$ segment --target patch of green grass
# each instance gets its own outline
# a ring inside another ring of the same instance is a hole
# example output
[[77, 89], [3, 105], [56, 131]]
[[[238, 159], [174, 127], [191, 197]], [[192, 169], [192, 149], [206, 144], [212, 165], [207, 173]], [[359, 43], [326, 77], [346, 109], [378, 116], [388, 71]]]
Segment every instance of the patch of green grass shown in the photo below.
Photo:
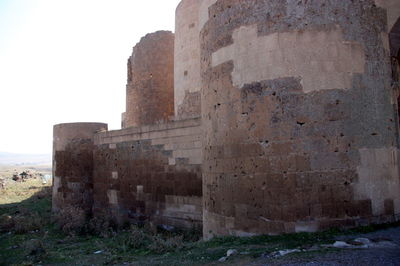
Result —
[[[0, 205], [0, 216], [6, 214], [11, 216], [20, 215], [29, 217], [33, 213], [38, 215], [42, 220], [43, 226], [38, 230], [18, 234], [14, 231], [0, 233], [0, 265], [21, 265], [40, 264], [63, 265], [94, 265], [131, 263], [135, 265], [200, 265], [217, 263], [219, 258], [225, 256], [228, 249], [236, 249], [240, 253], [226, 263], [237, 261], [251, 261], [265, 254], [284, 249], [303, 248], [325, 243], [332, 243], [336, 236], [346, 234], [365, 233], [400, 225], [399, 223], [395, 224], [363, 227], [351, 230], [330, 230], [325, 232], [290, 234], [275, 236], [229, 237], [215, 238], [209, 241], [198, 241], [200, 231], [184, 231], [172, 233], [163, 231], [154, 232], [148, 228], [142, 228], [134, 227], [116, 232], [110, 229], [110, 233], [104, 234], [69, 235], [61, 231], [56, 225], [51, 222], [51, 193], [45, 188], [34, 193], [26, 192], [25, 195], [32, 195], [19, 203], [7, 204]], [[302, 257], [313, 256], [325, 252], [335, 252], [335, 250], [321, 250], [310, 252], [293, 254], [289, 255]]]

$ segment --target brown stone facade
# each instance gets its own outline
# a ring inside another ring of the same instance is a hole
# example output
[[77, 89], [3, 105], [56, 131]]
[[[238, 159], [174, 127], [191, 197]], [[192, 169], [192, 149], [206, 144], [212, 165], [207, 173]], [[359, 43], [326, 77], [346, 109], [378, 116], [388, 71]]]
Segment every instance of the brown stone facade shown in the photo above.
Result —
[[53, 196], [52, 207], [53, 211], [57, 211], [63, 208], [70, 206], [79, 207], [86, 211], [89, 216], [91, 214], [93, 202], [93, 152], [95, 147], [93, 141], [94, 135], [99, 132], [107, 130], [107, 125], [100, 123], [72, 123], [70, 124], [60, 124], [54, 126], [53, 137]]
[[145, 36], [141, 40], [133, 49], [133, 53], [128, 62], [128, 82], [126, 92], [126, 111], [124, 127], [140, 126], [152, 124], [163, 121], [168, 121], [174, 114], [174, 34], [167, 31], [159, 31]]
[[126, 130], [106, 132], [96, 135], [96, 148], [94, 152], [94, 177], [93, 181], [94, 189], [94, 215], [103, 215], [105, 210], [112, 214], [116, 221], [120, 224], [128, 222], [133, 223], [142, 223], [151, 221], [156, 224], [172, 225], [177, 227], [194, 228], [202, 227], [202, 196], [200, 120], [196, 120], [186, 120], [160, 125], [143, 128], [131, 128]]
[[400, 2], [396, 0], [329, 1], [231, 0], [182, 0], [176, 11], [176, 35], [163, 31], [146, 35], [135, 47], [128, 63], [127, 108], [122, 117], [122, 130], [107, 131], [105, 124], [63, 124], [54, 127], [54, 167], [53, 210], [57, 211], [69, 205], [78, 205], [94, 216], [110, 215], [118, 224], [151, 222], [155, 224], [189, 228], [203, 226], [204, 237], [235, 235], [273, 234], [316, 231], [334, 227], [349, 227], [400, 220], [400, 189], [399, 82], [398, 43]]
[[399, 219], [400, 207], [398, 123], [395, 116], [390, 80], [389, 50], [385, 47], [386, 13], [371, 1], [258, 1], [220, 0], [210, 8], [210, 18], [202, 32], [202, 113], [205, 135], [203, 168], [204, 226], [204, 237], [232, 234], [236, 235], [282, 233], [320, 230], [337, 226], [354, 226], [371, 222], [384, 222]]

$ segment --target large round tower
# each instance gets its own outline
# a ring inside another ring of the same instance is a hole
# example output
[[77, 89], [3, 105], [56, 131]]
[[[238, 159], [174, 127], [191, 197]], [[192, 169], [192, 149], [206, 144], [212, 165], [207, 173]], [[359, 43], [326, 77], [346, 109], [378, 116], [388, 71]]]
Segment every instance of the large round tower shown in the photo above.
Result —
[[200, 65], [200, 32], [205, 23], [208, 19], [208, 8], [217, 0], [182, 0], [176, 9], [175, 32], [175, 64], [174, 68], [175, 110], [175, 115], [179, 118], [197, 117], [201, 115], [201, 101], [200, 92], [201, 88]]
[[69, 206], [73, 206], [81, 208], [88, 213], [91, 211], [93, 200], [92, 192], [93, 188], [92, 176], [93, 172], [93, 152], [94, 146], [93, 141], [94, 135], [98, 132], [107, 130], [107, 124], [99, 123], [71, 123], [55, 125], [53, 131], [53, 188], [52, 207], [53, 211], [58, 211]]
[[152, 124], [170, 119], [174, 114], [174, 33], [167, 31], [159, 31], [154, 33], [148, 34], [133, 48], [133, 53], [128, 62], [128, 80], [126, 98], [126, 102], [125, 127], [139, 126]]
[[206, 238], [219, 235], [275, 234], [289, 232], [314, 231], [337, 226], [354, 226], [376, 222], [392, 221], [400, 218], [399, 137], [397, 111], [394, 107], [388, 39], [387, 11], [373, 1], [315, 1], [249, 0], [243, 1], [219, 0], [209, 8], [210, 17], [201, 32], [202, 124], [205, 134], [203, 156], [204, 234]]
[[200, 48], [199, 35], [200, 31], [199, 26], [199, 10], [201, 1], [197, 0], [182, 0], [176, 9], [175, 32], [175, 63], [174, 67], [175, 111], [176, 116], [182, 118], [194, 116], [200, 116], [200, 89], [201, 85], [200, 74]]

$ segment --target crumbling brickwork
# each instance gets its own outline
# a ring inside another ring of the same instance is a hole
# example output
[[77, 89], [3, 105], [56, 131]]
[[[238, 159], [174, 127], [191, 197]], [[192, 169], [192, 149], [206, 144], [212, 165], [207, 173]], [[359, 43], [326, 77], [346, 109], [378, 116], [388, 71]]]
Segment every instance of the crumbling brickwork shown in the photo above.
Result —
[[125, 127], [139, 126], [153, 124], [162, 121], [168, 121], [174, 114], [174, 34], [167, 31], [159, 31], [145, 36], [141, 40], [133, 49], [133, 53], [128, 62], [128, 80], [126, 98], [126, 104]]
[[102, 133], [96, 136], [96, 148], [94, 154], [94, 215], [103, 215], [103, 211], [109, 211], [119, 224], [126, 222], [138, 223], [151, 222], [189, 228], [200, 227], [202, 223], [202, 188], [201, 165], [201, 141], [200, 121], [198, 119], [173, 122], [158, 126], [150, 126], [146, 128], [133, 128], [120, 131]]
[[61, 124], [54, 126], [53, 147], [53, 204], [52, 208], [54, 212], [70, 206], [80, 207], [90, 215], [93, 203], [93, 196], [92, 192], [93, 186], [93, 152], [94, 148], [93, 137], [98, 132], [107, 130], [107, 125], [99, 123], [73, 123], [69, 124]]
[[202, 32], [202, 113], [205, 135], [203, 170], [204, 204], [204, 237], [232, 234], [237, 235], [313, 231], [336, 226], [353, 226], [370, 222], [390, 221], [400, 214], [400, 204], [398, 124], [395, 117], [390, 79], [389, 51], [385, 45], [387, 28], [386, 11], [376, 6], [373, 1], [266, 1], [218, 0], [210, 9], [210, 18]]
[[122, 118], [122, 130], [106, 131], [106, 124], [62, 124], [54, 127], [54, 161], [53, 210], [57, 211], [70, 205], [77, 205], [96, 216], [109, 214], [118, 224], [147, 222], [189, 228], [203, 226], [204, 237], [231, 235], [273, 234], [321, 230], [334, 227], [349, 227], [400, 220], [399, 56], [400, 4], [398, 0], [331, 1], [279, 0], [182, 0], [176, 11], [176, 40], [171, 32], [158, 32], [146, 35], [135, 47], [128, 63], [127, 106]]

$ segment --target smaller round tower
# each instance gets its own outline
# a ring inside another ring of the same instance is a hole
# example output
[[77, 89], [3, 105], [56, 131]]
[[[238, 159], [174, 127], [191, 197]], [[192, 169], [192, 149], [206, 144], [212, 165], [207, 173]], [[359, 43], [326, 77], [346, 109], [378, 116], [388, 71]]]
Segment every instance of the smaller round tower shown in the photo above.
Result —
[[125, 127], [129, 127], [147, 125], [167, 120], [174, 115], [174, 33], [167, 31], [159, 31], [154, 33], [148, 34], [133, 48], [133, 53], [128, 62], [128, 81], [126, 95], [126, 104]]
[[94, 145], [93, 140], [96, 133], [102, 131], [107, 130], [107, 124], [101, 123], [70, 123], [55, 125], [53, 131], [53, 191], [52, 210], [56, 211], [69, 206], [73, 206], [80, 207], [88, 213], [90, 213], [93, 199], [92, 194], [93, 153]]

